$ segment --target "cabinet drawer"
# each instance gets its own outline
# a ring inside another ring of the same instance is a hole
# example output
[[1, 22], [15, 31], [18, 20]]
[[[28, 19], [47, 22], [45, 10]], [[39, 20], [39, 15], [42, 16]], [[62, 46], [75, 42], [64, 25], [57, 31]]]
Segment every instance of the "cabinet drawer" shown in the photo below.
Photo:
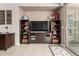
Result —
[[6, 38], [5, 37], [5, 35], [0, 35], [0, 39]]

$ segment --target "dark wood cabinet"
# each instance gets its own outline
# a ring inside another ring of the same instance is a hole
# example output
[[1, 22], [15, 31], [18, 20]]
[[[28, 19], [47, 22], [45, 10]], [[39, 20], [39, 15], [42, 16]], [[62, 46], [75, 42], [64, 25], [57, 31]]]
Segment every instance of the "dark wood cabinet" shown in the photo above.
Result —
[[9, 34], [5, 33], [7, 34], [0, 34], [0, 49], [2, 49], [7, 50], [7, 49], [15, 44], [15, 37], [14, 33], [7, 33]]

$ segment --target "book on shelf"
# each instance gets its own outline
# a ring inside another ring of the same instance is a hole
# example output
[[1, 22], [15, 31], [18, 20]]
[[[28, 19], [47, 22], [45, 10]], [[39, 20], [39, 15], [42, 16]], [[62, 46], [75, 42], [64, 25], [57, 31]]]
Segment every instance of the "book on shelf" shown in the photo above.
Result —
[[23, 33], [24, 35], [29, 33], [26, 32]]
[[26, 39], [22, 39], [22, 42], [28, 42], [28, 40]]
[[23, 35], [23, 38], [27, 38], [27, 35]]

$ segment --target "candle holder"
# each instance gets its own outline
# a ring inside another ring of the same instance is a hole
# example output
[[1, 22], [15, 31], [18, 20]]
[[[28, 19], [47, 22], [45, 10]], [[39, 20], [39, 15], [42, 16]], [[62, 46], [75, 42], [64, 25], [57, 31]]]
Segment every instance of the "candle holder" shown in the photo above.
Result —
[[8, 26], [5, 26], [6, 31], [7, 29], [6, 33], [8, 33]]

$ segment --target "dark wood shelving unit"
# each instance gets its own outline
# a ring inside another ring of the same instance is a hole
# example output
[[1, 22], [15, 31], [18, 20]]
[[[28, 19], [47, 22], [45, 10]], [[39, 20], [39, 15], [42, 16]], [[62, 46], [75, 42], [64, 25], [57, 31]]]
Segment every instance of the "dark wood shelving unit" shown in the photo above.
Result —
[[[60, 24], [59, 15], [54, 14], [56, 15], [53, 16], [51, 16], [56, 18], [51, 19], [51, 29], [52, 37], [51, 38], [53, 39], [51, 40], [53, 44], [60, 44], [60, 34], [61, 36], [60, 27], [61, 25]], [[58, 17], [57, 18], [57, 16], [58, 16]]]
[[29, 43], [30, 30], [29, 23], [30, 23], [29, 20], [20, 20], [20, 42], [21, 44], [25, 44]]

